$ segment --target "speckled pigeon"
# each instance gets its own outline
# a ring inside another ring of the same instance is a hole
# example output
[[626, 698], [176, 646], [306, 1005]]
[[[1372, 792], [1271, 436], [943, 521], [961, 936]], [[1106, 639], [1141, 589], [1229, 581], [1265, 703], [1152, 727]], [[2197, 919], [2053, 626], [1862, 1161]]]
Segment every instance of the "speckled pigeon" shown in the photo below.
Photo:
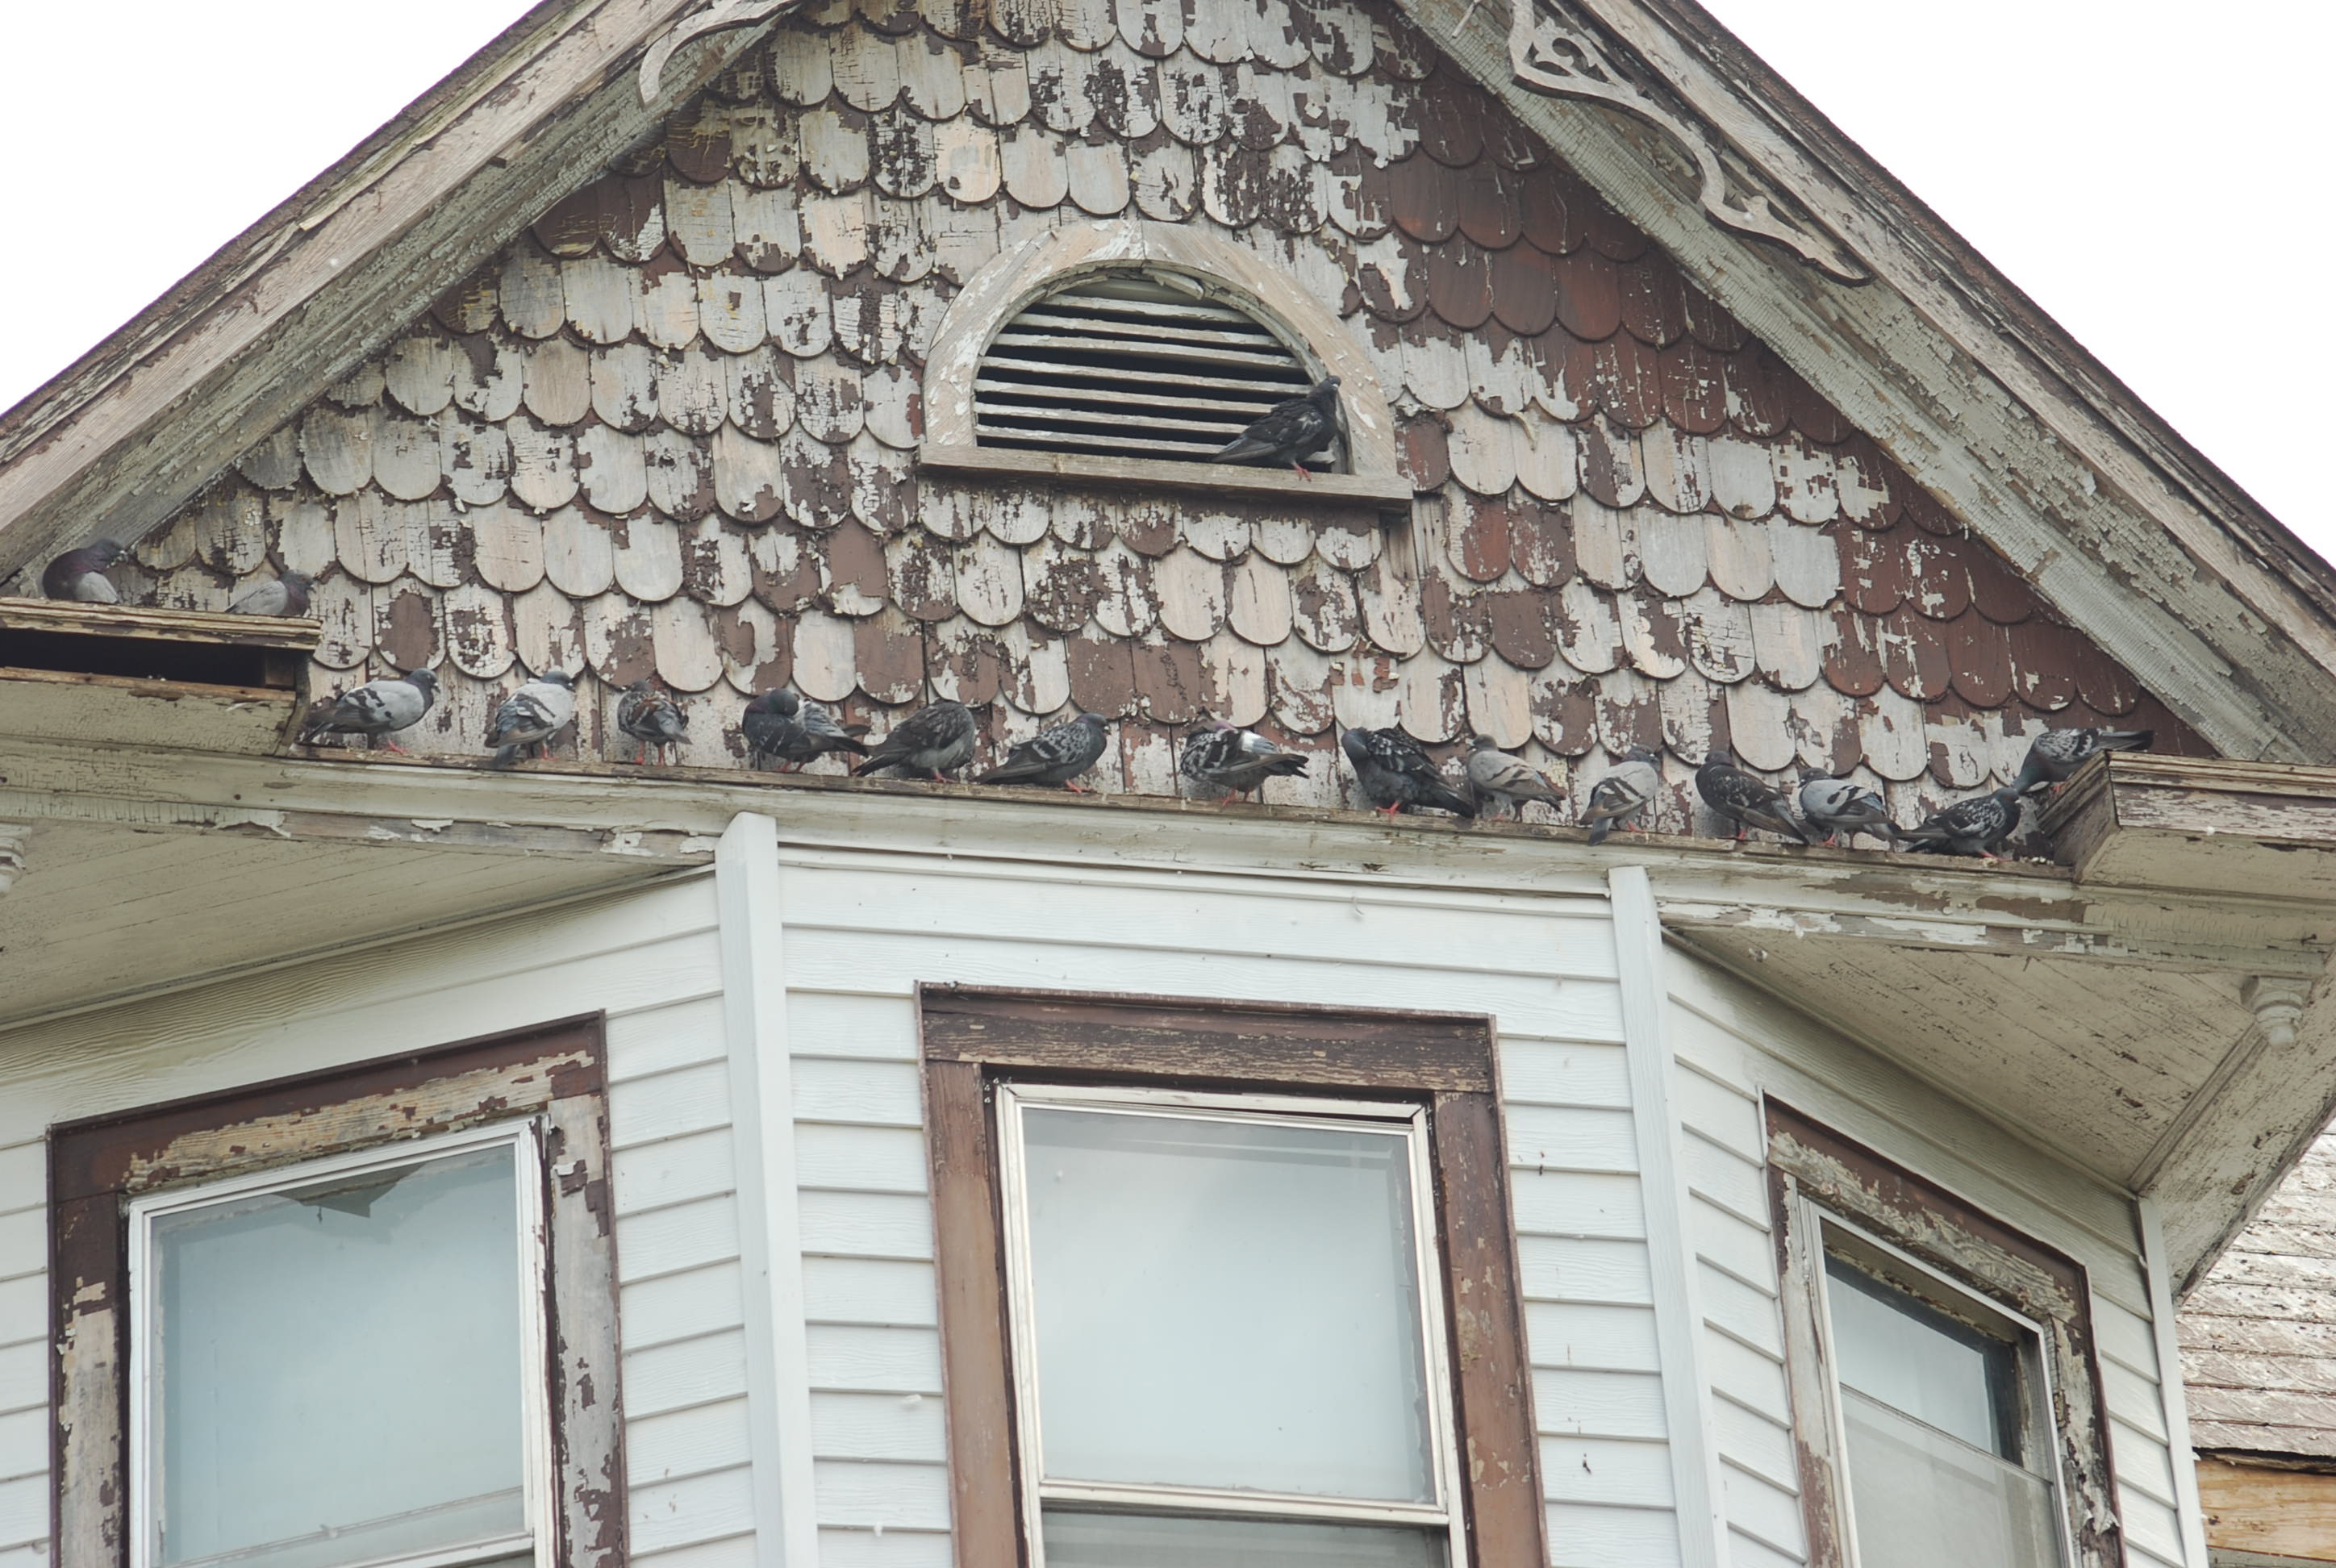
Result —
[[1565, 800], [1545, 775], [1522, 759], [1500, 751], [1491, 735], [1475, 735], [1464, 768], [1473, 795], [1481, 811], [1488, 803], [1495, 814], [1512, 809], [1521, 817], [1525, 802], [1540, 801], [1561, 809]]
[[852, 772], [862, 777], [889, 768], [902, 778], [927, 775], [938, 783], [972, 759], [978, 728], [972, 712], [962, 703], [944, 698], [927, 706], [896, 726]]
[[1825, 832], [1827, 844], [1844, 839], [1852, 842], [1859, 833], [1883, 837], [1894, 845], [1902, 833], [1890, 816], [1887, 806], [1878, 793], [1852, 782], [1847, 776], [1835, 776], [1813, 768], [1803, 770], [1796, 798], [1803, 818], [1811, 826]]
[[645, 762], [652, 752], [663, 763], [670, 752], [677, 762], [679, 747], [687, 740], [687, 716], [669, 694], [657, 690], [653, 681], [646, 678], [632, 683], [620, 698], [616, 717], [619, 731], [638, 741], [636, 764]]
[[1695, 774], [1698, 792], [1708, 806], [1736, 825], [1735, 839], [1741, 841], [1749, 828], [1764, 829], [1806, 845], [1809, 841], [1792, 818], [1783, 794], [1736, 766], [1732, 754], [1725, 747], [1715, 747]]
[[1094, 765], [1105, 748], [1109, 725], [1102, 716], [1085, 713], [1062, 724], [1048, 727], [1035, 737], [1014, 745], [1004, 763], [973, 781], [984, 784], [1017, 784], [1060, 787], [1074, 793], [1088, 793], [1074, 781]]
[[99, 603], [119, 603], [119, 593], [102, 573], [124, 554], [124, 547], [114, 540], [100, 537], [86, 545], [65, 552], [50, 561], [41, 576], [43, 593], [51, 599]]
[[2056, 789], [2098, 752], [2118, 750], [2146, 750], [2155, 741], [2154, 730], [2125, 731], [2104, 728], [2049, 728], [2033, 739], [2012, 787], [2025, 794], [2048, 782]]
[[487, 741], [496, 751], [489, 765], [498, 768], [511, 767], [524, 752], [540, 756], [547, 755], [549, 739], [574, 720], [576, 706], [572, 677], [560, 670], [548, 670], [525, 683], [497, 707], [491, 722]]
[[2016, 786], [2007, 785], [1983, 795], [1961, 801], [1938, 812], [1903, 835], [1913, 847], [1913, 852], [1975, 856], [1988, 861], [1999, 858], [1995, 852], [2020, 825], [2022, 813], [2021, 794]]
[[[370, 743], [380, 737], [404, 730], [420, 721], [435, 701], [437, 679], [429, 669], [417, 669], [399, 677], [370, 681], [335, 698], [319, 699], [306, 715], [298, 737], [302, 744], [317, 745], [329, 735], [362, 735]], [[384, 741], [390, 750], [403, 753], [403, 748]]]
[[1423, 805], [1447, 811], [1465, 820], [1475, 817], [1475, 803], [1451, 788], [1433, 759], [1402, 731], [1392, 726], [1379, 729], [1347, 729], [1341, 735], [1341, 747], [1351, 763], [1368, 802], [1391, 817]]
[[1318, 383], [1303, 396], [1284, 401], [1274, 407], [1212, 456], [1217, 463], [1268, 465], [1290, 464], [1302, 475], [1308, 473], [1303, 463], [1339, 438], [1338, 377], [1329, 376]]
[[1181, 777], [1211, 791], [1244, 796], [1260, 792], [1268, 778], [1305, 775], [1309, 759], [1304, 754], [1289, 751], [1256, 733], [1220, 720], [1202, 720], [1185, 739], [1177, 767]]
[[775, 761], [783, 765], [779, 771], [798, 771], [822, 755], [834, 751], [865, 755], [871, 748], [859, 737], [866, 734], [867, 725], [840, 725], [822, 706], [803, 700], [794, 691], [782, 688], [758, 695], [747, 704], [740, 725], [750, 748], [750, 765], [759, 770]]
[[1637, 831], [1637, 820], [1650, 805], [1660, 789], [1658, 753], [1643, 746], [1628, 752], [1619, 765], [1598, 780], [1591, 789], [1583, 818], [1590, 824], [1589, 843], [1601, 844], [1616, 825]]
[[308, 614], [311, 578], [300, 572], [287, 569], [276, 579], [254, 583], [235, 597], [228, 606], [227, 614], [270, 617], [300, 617]]

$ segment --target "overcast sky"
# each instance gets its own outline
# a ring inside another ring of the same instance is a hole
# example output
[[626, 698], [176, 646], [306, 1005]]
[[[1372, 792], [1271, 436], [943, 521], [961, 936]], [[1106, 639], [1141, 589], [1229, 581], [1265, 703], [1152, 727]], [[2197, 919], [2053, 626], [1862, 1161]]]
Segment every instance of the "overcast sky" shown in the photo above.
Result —
[[[2207, 14], [2165, 0], [1703, 0], [1776, 69], [1961, 231], [2225, 471], [2324, 554], [2336, 549], [2314, 404], [2327, 327], [2312, 306], [2328, 281], [2331, 222], [2316, 151], [2328, 142], [2324, 62], [2336, 48], [2336, 5], [2307, 0], [2227, 0]], [[0, 258], [0, 408], [27, 394], [420, 93], [527, 8], [507, 0], [112, 0], [96, 30], [86, 7], [11, 5], [0, 18], [0, 44], [16, 68], [0, 104], [0, 144], [17, 149], [5, 179], [7, 236]]]

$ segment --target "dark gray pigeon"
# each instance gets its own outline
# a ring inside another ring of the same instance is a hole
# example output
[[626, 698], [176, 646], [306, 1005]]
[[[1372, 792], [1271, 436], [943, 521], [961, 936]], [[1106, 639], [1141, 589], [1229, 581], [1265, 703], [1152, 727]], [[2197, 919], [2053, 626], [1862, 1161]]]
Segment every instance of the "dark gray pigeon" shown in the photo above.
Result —
[[687, 739], [687, 716], [672, 696], [658, 690], [651, 680], [646, 678], [631, 683], [620, 699], [616, 716], [619, 731], [637, 741], [637, 764], [646, 762], [652, 751], [659, 762], [677, 761], [678, 749]]
[[2127, 731], [2101, 728], [2049, 728], [2035, 736], [2012, 786], [2023, 794], [2048, 782], [2057, 789], [2084, 764], [2098, 752], [2118, 750], [2146, 750], [2155, 741], [2154, 730]]
[[902, 778], [927, 775], [935, 782], [944, 782], [947, 774], [965, 766], [974, 754], [978, 728], [973, 714], [964, 704], [945, 698], [923, 708], [895, 726], [853, 771], [856, 776], [868, 776], [888, 768]]
[[1472, 738], [1472, 748], [1465, 760], [1465, 770], [1471, 792], [1480, 810], [1489, 803], [1496, 814], [1512, 808], [1521, 818], [1523, 805], [1529, 801], [1542, 801], [1555, 809], [1562, 808], [1565, 801], [1545, 775], [1523, 760], [1500, 750], [1492, 737], [1479, 734]]
[[1252, 731], [1212, 719], [1202, 721], [1186, 738], [1177, 765], [1180, 776], [1209, 790], [1243, 796], [1260, 793], [1268, 778], [1305, 775], [1309, 760], [1304, 754], [1289, 751]]
[[1005, 763], [973, 781], [978, 784], [1057, 786], [1075, 793], [1088, 793], [1074, 781], [1095, 765], [1105, 748], [1109, 723], [1096, 715], [1081, 715], [1065, 723], [1048, 727], [1035, 737], [1013, 746]]
[[124, 547], [114, 540], [100, 537], [79, 548], [64, 552], [49, 562], [41, 577], [43, 591], [47, 599], [97, 603], [119, 603], [119, 594], [102, 573], [124, 554]]
[[[438, 685], [433, 672], [419, 668], [402, 677], [368, 682], [335, 698], [319, 699], [306, 715], [298, 738], [302, 744], [316, 745], [330, 735], [362, 735], [371, 744], [376, 739], [406, 729], [419, 721], [433, 705]], [[403, 754], [403, 748], [385, 741], [388, 749]]]
[[1636, 831], [1637, 819], [1650, 806], [1661, 786], [1656, 752], [1641, 746], [1627, 753], [1623, 761], [1592, 785], [1583, 819], [1590, 824], [1589, 843], [1601, 844], [1616, 825]]
[[270, 617], [300, 617], [308, 614], [310, 578], [296, 570], [287, 570], [277, 579], [256, 582], [235, 597], [228, 607], [227, 614]]
[[798, 771], [822, 755], [834, 751], [865, 755], [871, 748], [860, 738], [869, 727], [864, 725], [841, 725], [821, 706], [804, 701], [793, 690], [778, 689], [758, 695], [746, 706], [740, 727], [750, 746], [750, 765], [760, 770], [774, 761], [782, 765], [780, 771]]
[[1733, 755], [1725, 747], [1715, 747], [1695, 775], [1698, 792], [1708, 806], [1736, 825], [1735, 839], [1743, 840], [1748, 828], [1759, 828], [1806, 845], [1808, 839], [1793, 820], [1783, 794], [1734, 765]]
[[1435, 762], [1406, 735], [1393, 726], [1378, 729], [1348, 729], [1341, 735], [1341, 746], [1354, 768], [1367, 801], [1391, 817], [1424, 805], [1447, 811], [1465, 820], [1475, 816], [1475, 803], [1451, 788]]
[[490, 724], [487, 743], [497, 750], [489, 765], [507, 769], [525, 752], [539, 756], [547, 755], [549, 739], [573, 722], [576, 706], [572, 677], [560, 670], [548, 670], [528, 681], [498, 706]]
[[1305, 475], [1304, 462], [1339, 439], [1338, 378], [1331, 375], [1316, 384], [1305, 395], [1280, 403], [1212, 456], [1219, 463], [1277, 465], [1287, 462]]
[[1887, 806], [1878, 794], [1843, 776], [1830, 775], [1818, 769], [1804, 769], [1796, 796], [1803, 817], [1809, 825], [1825, 832], [1827, 844], [1844, 839], [1852, 842], [1860, 832], [1886, 839], [1894, 846], [1901, 832], [1890, 816]]
[[2020, 825], [2022, 811], [2020, 791], [2009, 784], [1986, 794], [1959, 802], [1937, 813], [1903, 836], [1913, 845], [1913, 852], [1974, 856], [1990, 861], [1999, 858], [1995, 852]]

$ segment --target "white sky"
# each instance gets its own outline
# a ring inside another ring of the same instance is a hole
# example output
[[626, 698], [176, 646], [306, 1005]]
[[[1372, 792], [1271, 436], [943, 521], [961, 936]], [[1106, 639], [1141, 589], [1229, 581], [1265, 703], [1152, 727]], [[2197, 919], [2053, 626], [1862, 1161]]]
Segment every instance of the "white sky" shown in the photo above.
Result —
[[[2226, 0], [2208, 14], [2162, 0], [1703, 0], [1724, 22], [2033, 297], [2211, 458], [2322, 553], [2336, 553], [2336, 513], [2322, 487], [2324, 442], [2313, 407], [2329, 325], [2317, 315], [2336, 225], [2312, 169], [2328, 138], [2323, 62], [2336, 50], [2336, 6], [2315, 0]], [[0, 408], [26, 395], [403, 107], [527, 8], [517, 0], [112, 0], [94, 30], [88, 7], [9, 5], [0, 38], [16, 69], [0, 103], [0, 144], [18, 149], [5, 183], [7, 230], [0, 264]]]

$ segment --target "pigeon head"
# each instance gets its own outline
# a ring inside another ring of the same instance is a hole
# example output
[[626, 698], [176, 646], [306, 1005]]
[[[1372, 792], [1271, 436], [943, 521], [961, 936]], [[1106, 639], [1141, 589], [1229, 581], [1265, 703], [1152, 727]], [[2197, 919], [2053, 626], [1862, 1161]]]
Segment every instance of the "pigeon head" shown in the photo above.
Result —
[[800, 710], [801, 700], [797, 694], [787, 688], [778, 688], [757, 695], [747, 705], [748, 711], [773, 715], [784, 718], [793, 718]]
[[1199, 733], [1215, 733], [1233, 730], [1235, 726], [1222, 720], [1211, 717], [1204, 717], [1197, 722], [1192, 728]]
[[1073, 722], [1090, 730], [1099, 733], [1107, 728], [1110, 722], [1100, 715], [1089, 713], [1083, 713]]
[[410, 684], [427, 693], [434, 693], [438, 685], [437, 678], [433, 672], [425, 668], [408, 671], [403, 678]]
[[108, 537], [100, 537], [92, 540], [83, 548], [94, 563], [101, 569], [116, 561], [125, 553], [125, 548], [121, 542]]
[[1659, 754], [1651, 748], [1641, 746], [1633, 748], [1625, 754], [1624, 760], [1628, 762], [1654, 764], [1660, 761]]
[[573, 677], [568, 673], [555, 668], [537, 674], [533, 678], [537, 681], [561, 687], [573, 687]]
[[1340, 738], [1341, 748], [1349, 758], [1359, 762], [1368, 757], [1371, 745], [1361, 730], [1348, 729], [1343, 732]]
[[1311, 388], [1309, 394], [1309, 399], [1319, 403], [1334, 399], [1341, 385], [1340, 378], [1335, 375], [1325, 376]]
[[1703, 766], [1734, 767], [1737, 764], [1731, 749], [1726, 746], [1714, 745], [1708, 752]]
[[645, 696], [650, 694], [654, 689], [652, 681], [645, 677], [630, 684], [627, 688], [627, 695]]
[[288, 568], [278, 573], [278, 580], [288, 588], [304, 589], [313, 585], [313, 579], [307, 574]]
[[1471, 749], [1478, 751], [1497, 749], [1497, 744], [1494, 738], [1486, 735], [1479, 734], [1473, 736], [1471, 742]]

